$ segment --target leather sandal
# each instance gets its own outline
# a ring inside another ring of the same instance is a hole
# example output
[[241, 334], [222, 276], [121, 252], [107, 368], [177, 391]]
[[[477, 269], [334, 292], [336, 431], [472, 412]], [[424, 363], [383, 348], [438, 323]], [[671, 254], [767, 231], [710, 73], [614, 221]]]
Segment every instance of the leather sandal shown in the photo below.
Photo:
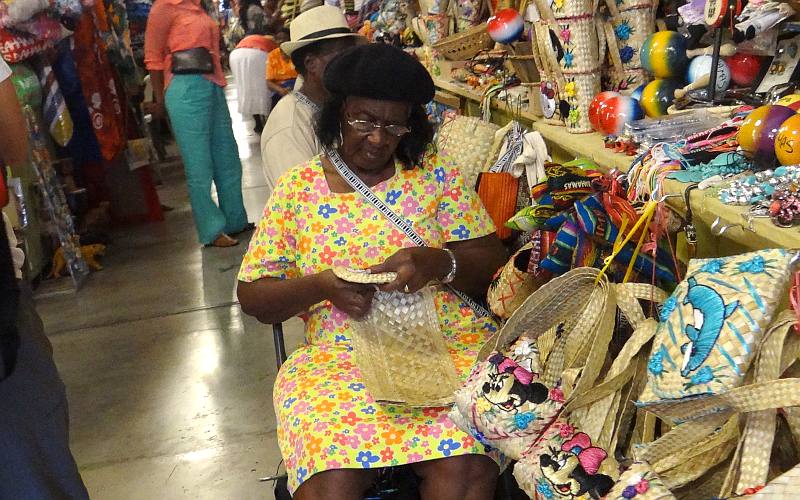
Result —
[[215, 247], [224, 248], [233, 247], [238, 245], [239, 241], [235, 239], [224, 233], [221, 233], [212, 243], [204, 245], [207, 247]]

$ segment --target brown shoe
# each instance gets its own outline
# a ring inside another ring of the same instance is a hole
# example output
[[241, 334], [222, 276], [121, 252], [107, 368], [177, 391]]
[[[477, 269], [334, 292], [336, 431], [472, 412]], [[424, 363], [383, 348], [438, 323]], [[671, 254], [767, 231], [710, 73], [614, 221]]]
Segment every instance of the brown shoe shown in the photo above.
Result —
[[207, 247], [216, 247], [225, 248], [232, 247], [238, 245], [239, 241], [231, 237], [224, 233], [221, 233], [212, 243], [204, 245]]

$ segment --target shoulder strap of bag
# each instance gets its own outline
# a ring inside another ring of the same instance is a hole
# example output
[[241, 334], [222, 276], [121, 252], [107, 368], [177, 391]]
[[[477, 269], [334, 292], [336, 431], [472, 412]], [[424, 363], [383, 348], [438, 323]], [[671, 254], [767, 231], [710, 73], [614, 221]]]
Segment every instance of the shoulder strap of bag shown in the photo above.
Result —
[[[360, 194], [384, 216], [406, 235], [416, 246], [423, 247], [428, 246], [424, 240], [413, 228], [410, 222], [396, 213], [389, 207], [357, 176], [353, 173], [342, 159], [336, 150], [325, 147], [324, 151], [341, 176], [356, 192]], [[485, 308], [461, 291], [456, 289], [450, 285], [447, 285], [449, 289], [472, 308], [479, 317], [491, 317], [491, 313]]]
[[320, 107], [303, 93], [299, 91], [293, 91], [294, 95], [297, 100], [307, 106], [311, 109], [313, 113], [317, 113], [320, 111]]

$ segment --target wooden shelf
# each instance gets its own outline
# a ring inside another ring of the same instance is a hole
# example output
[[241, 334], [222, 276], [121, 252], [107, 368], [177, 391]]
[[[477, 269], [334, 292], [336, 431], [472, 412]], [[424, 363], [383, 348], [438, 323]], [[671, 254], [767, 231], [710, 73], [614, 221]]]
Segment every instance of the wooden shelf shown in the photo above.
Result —
[[[748, 225], [743, 215], [747, 213], [747, 208], [724, 204], [705, 191], [693, 190], [690, 195], [693, 221], [698, 233], [698, 257], [731, 255], [751, 250], [780, 247], [785, 248], [800, 249], [800, 228], [781, 228], [774, 226], [768, 218], [752, 219], [753, 232], [744, 228]], [[554, 161], [568, 161], [576, 157], [590, 158], [604, 170], [616, 169], [622, 171], [628, 171], [634, 157], [616, 153], [605, 147], [603, 139], [598, 133], [572, 134], [562, 127], [546, 123], [540, 118], [523, 109], [518, 116], [520, 121], [540, 133], [546, 142], [550, 154]], [[481, 100], [481, 94], [463, 84], [434, 78], [435, 85], [447, 94], [467, 100], [459, 109], [474, 108]], [[492, 109], [500, 113], [493, 113], [493, 121], [503, 126], [513, 117], [504, 103], [494, 98], [491, 103]], [[686, 216], [686, 207], [682, 196], [667, 199], [667, 204], [682, 216]], [[668, 179], [664, 187], [664, 193], [683, 193], [688, 185]], [[721, 224], [740, 226], [728, 228], [722, 236], [712, 235], [710, 227], [719, 216]], [[446, 104], [451, 106], [455, 103], [450, 99]]]

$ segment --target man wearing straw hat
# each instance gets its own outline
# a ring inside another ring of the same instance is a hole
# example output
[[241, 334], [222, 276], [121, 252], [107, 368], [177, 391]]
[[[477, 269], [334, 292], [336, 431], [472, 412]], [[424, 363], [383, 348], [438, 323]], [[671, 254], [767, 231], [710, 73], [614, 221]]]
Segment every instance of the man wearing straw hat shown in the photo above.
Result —
[[327, 65], [338, 53], [362, 40], [361, 36], [351, 31], [341, 11], [334, 6], [320, 6], [306, 11], [293, 20], [290, 26], [290, 41], [281, 44], [281, 50], [289, 56], [303, 80], [302, 86], [280, 100], [269, 116], [261, 138], [262, 161], [268, 186], [272, 190], [280, 176], [290, 168], [308, 160], [322, 152], [314, 130], [314, 115], [324, 99], [326, 94], [322, 81], [322, 76]]

